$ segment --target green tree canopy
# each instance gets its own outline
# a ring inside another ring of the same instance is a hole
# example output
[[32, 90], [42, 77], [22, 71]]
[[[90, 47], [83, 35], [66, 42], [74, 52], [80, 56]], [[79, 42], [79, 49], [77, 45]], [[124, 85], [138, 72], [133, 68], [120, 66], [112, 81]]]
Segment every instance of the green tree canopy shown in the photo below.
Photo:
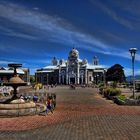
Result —
[[35, 76], [30, 76], [30, 82], [33, 83], [35, 82]]
[[120, 64], [116, 64], [114, 65], [107, 70], [106, 77], [106, 81], [110, 81], [121, 82], [119, 83], [125, 82], [126, 79], [125, 76], [123, 68]]

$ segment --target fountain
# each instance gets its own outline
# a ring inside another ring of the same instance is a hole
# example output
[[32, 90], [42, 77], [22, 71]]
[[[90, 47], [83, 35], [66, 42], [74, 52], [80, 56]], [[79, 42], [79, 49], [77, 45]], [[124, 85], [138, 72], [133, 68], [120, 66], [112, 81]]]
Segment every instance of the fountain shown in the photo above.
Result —
[[20, 100], [17, 96], [18, 92], [17, 94], [17, 88], [20, 86], [25, 86], [28, 84], [22, 80], [17, 73], [17, 69], [18, 67], [22, 67], [22, 64], [8, 64], [8, 66], [13, 68], [14, 70], [14, 74], [12, 78], [10, 78], [9, 82], [5, 83], [3, 83], [3, 85], [8, 86], [9, 86], [13, 87], [14, 91], [13, 89], [13, 96], [11, 98], [4, 101], [0, 103], [0, 116], [13, 116], [30, 115], [37, 114], [44, 111], [45, 109], [46, 111], [46, 109], [45, 105], [37, 103], [31, 102], [33, 101], [27, 102], [23, 101], [23, 99], [21, 103], [21, 98]]
[[12, 98], [6, 101], [5, 102], [5, 103], [9, 103], [11, 101], [15, 99], [18, 99], [17, 94], [17, 88], [20, 86], [25, 86], [28, 84], [26, 83], [21, 79], [17, 73], [17, 69], [16, 71], [17, 68], [22, 66], [22, 64], [8, 64], [8, 66], [14, 68], [14, 76], [11, 78], [10, 79], [8, 83], [3, 83], [3, 85], [8, 86], [12, 86], [13, 88], [14, 89]]

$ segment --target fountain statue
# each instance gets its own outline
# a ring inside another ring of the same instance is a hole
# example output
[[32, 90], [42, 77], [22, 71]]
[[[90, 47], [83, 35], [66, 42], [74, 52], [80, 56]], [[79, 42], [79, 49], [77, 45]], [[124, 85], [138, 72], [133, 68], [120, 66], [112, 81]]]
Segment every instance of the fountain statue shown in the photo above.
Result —
[[14, 74], [12, 78], [11, 77], [8, 83], [3, 83], [3, 85], [8, 86], [12, 86], [13, 88], [14, 89], [12, 98], [6, 101], [5, 102], [5, 103], [9, 103], [11, 101], [15, 99], [18, 99], [17, 94], [17, 88], [20, 86], [25, 86], [28, 84], [22, 80], [17, 73], [17, 68], [22, 66], [22, 64], [8, 64], [8, 66], [14, 68]]
[[0, 102], [0, 116], [6, 116], [8, 115], [13, 116], [30, 115], [37, 114], [45, 110], [46, 110], [46, 109], [45, 105], [37, 103], [31, 102], [33, 101], [28, 102], [22, 101], [18, 98], [17, 93], [18, 95], [17, 90], [17, 88], [20, 86], [25, 86], [28, 84], [22, 80], [17, 73], [17, 69], [18, 67], [22, 67], [22, 64], [8, 64], [8, 66], [14, 69], [13, 77], [11, 78], [10, 78], [9, 82], [5, 83], [3, 83], [3, 85], [8, 86], [9, 86], [13, 87], [14, 91], [13, 89], [13, 96], [9, 99], [6, 100], [2, 102]]

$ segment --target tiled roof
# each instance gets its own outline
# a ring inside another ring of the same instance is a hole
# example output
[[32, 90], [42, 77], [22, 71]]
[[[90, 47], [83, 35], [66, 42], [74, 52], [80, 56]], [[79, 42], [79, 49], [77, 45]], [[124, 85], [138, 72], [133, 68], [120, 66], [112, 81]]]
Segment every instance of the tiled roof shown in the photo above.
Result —
[[[14, 70], [9, 70], [9, 68], [5, 68], [1, 70], [0, 69], [0, 73], [6, 73], [9, 74], [7, 73], [11, 74], [14, 73]], [[17, 73], [20, 74], [24, 74], [24, 71], [21, 69], [17, 69]], [[5, 70], [4, 71], [4, 69], [5, 69]]]

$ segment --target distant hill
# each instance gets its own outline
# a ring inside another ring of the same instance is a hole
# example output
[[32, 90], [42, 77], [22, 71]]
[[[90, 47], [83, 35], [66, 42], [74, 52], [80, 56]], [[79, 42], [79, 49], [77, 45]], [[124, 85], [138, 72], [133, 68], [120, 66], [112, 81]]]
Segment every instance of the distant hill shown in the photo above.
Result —
[[[127, 76], [126, 79], [126, 81], [131, 81], [132, 80], [132, 76]], [[136, 75], [135, 78], [135, 80], [140, 80], [140, 75]]]

